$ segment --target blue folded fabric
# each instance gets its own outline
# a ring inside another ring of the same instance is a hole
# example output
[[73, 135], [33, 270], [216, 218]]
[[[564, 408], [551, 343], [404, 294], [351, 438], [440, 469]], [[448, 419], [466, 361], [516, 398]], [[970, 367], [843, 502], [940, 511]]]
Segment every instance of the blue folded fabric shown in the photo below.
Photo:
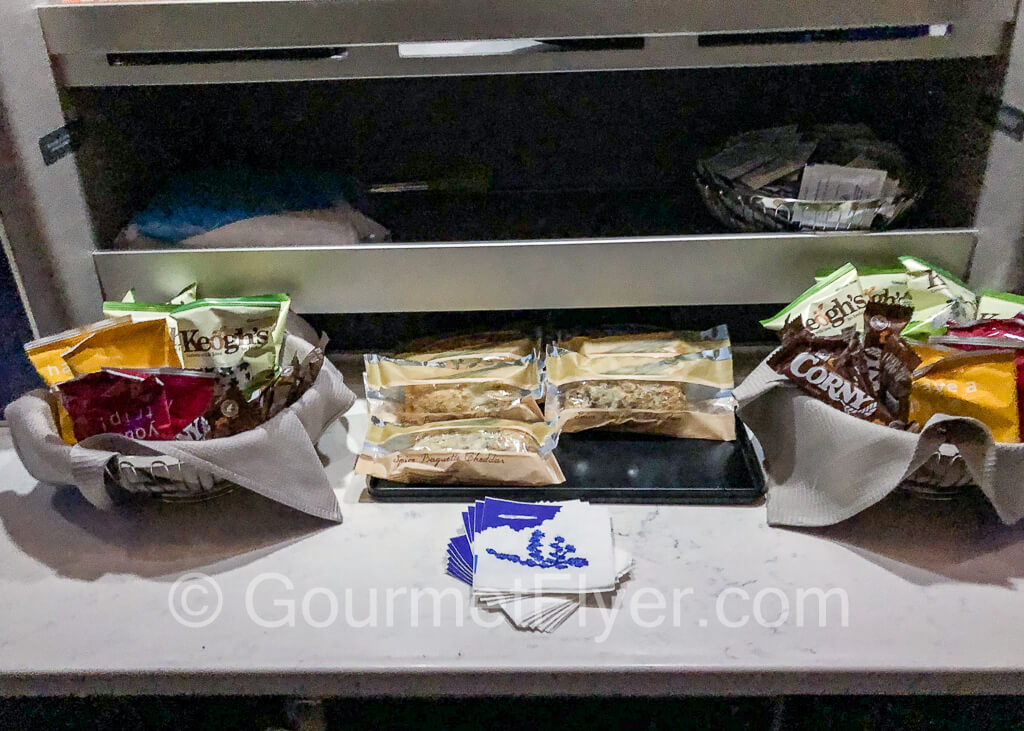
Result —
[[355, 180], [348, 176], [329, 172], [301, 170], [265, 171], [246, 169], [212, 169], [192, 172], [175, 178], [152, 199], [146, 209], [136, 215], [133, 221], [142, 235], [170, 242], [177, 242], [247, 218], [292, 211], [330, 208], [342, 200], [358, 201], [358, 188]]

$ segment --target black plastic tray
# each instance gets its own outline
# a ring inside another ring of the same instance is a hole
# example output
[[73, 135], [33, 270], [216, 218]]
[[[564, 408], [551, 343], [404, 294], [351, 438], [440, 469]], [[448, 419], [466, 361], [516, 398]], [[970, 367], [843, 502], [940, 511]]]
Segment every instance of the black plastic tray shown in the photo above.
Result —
[[551, 487], [415, 485], [370, 478], [369, 495], [379, 501], [428, 501], [463, 502], [490, 497], [520, 500], [560, 500], [577, 498], [595, 502], [683, 504], [748, 504], [759, 500], [764, 489], [763, 475], [744, 427], [737, 421], [737, 439], [732, 442], [686, 439], [596, 431], [562, 435], [555, 454], [566, 477], [566, 483]]

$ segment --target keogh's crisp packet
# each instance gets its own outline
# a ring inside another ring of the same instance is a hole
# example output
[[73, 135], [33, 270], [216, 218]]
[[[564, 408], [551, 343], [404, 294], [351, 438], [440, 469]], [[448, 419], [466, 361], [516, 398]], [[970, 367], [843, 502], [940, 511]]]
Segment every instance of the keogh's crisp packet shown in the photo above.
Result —
[[805, 329], [812, 334], [822, 336], [835, 335], [851, 327], [862, 328], [863, 312], [867, 302], [856, 267], [848, 263], [814, 285], [776, 315], [760, 322], [766, 329], [779, 331], [790, 321], [800, 319]]
[[283, 293], [248, 297], [201, 299], [178, 307], [167, 315], [175, 330], [175, 344], [183, 368], [215, 372], [247, 393], [276, 376], [290, 298]]
[[977, 316], [979, 320], [1013, 318], [1024, 312], [1024, 297], [1009, 293], [990, 290], [983, 290], [979, 299]]
[[[863, 295], [867, 302], [876, 302], [887, 304], [909, 306], [911, 302], [908, 277], [906, 270], [901, 267], [876, 267], [856, 266]], [[826, 270], [815, 275], [815, 281], [819, 282], [828, 278], [836, 270]]]
[[914, 314], [913, 319], [901, 333], [907, 338], [917, 339], [944, 332], [948, 320], [970, 321], [977, 316], [977, 298], [965, 284], [951, 274], [916, 257], [904, 256], [899, 259], [906, 270]]
[[172, 311], [181, 305], [195, 302], [198, 288], [195, 282], [185, 287], [165, 303], [137, 302], [134, 289], [130, 289], [120, 301], [104, 301], [103, 306], [103, 312], [106, 317], [130, 317], [133, 322], [163, 319]]

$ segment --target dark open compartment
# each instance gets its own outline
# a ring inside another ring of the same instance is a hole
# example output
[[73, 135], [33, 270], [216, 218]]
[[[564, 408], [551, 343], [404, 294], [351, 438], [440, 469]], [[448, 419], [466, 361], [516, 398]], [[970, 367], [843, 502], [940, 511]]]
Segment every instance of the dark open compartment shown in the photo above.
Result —
[[787, 123], [866, 122], [880, 137], [898, 142], [929, 183], [925, 201], [903, 225], [909, 228], [970, 227], [982, 177], [990, 130], [984, 121], [988, 94], [996, 90], [1001, 71], [993, 58], [836, 65], [699, 69], [661, 71], [188, 86], [74, 89], [67, 92], [83, 122], [84, 142], [77, 156], [101, 245], [105, 247], [169, 176], [199, 167], [248, 166], [271, 169], [303, 165], [349, 173], [368, 184], [437, 179], [467, 171], [489, 171], [489, 192], [412, 193], [368, 196], [373, 215], [392, 230], [394, 241], [458, 241], [717, 233], [723, 229], [705, 211], [692, 182], [693, 163], [703, 151], [736, 131]]

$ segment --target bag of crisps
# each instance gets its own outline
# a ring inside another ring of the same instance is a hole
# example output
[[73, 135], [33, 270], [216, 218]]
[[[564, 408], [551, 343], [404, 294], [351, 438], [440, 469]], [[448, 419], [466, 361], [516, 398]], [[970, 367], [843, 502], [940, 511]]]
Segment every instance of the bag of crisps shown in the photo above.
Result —
[[857, 271], [853, 264], [848, 263], [814, 285], [776, 315], [760, 322], [766, 329], [779, 331], [789, 322], [801, 317], [806, 330], [818, 336], [836, 335], [851, 327], [862, 328], [864, 309], [867, 303]]
[[977, 298], [965, 284], [951, 274], [916, 257], [904, 256], [899, 258], [907, 271], [910, 294], [914, 311], [914, 317], [901, 334], [907, 338], [926, 338], [931, 335], [944, 333], [947, 321], [952, 319], [964, 321], [973, 320], [977, 315]]
[[1017, 374], [1016, 353], [1008, 350], [998, 350], [966, 352], [931, 346], [915, 345], [914, 350], [922, 358], [922, 366], [916, 371], [910, 397], [910, 420], [924, 425], [935, 413], [974, 418], [986, 425], [997, 442], [1020, 442], [1020, 422], [1017, 393]]
[[126, 322], [125, 318], [103, 320], [80, 328], [67, 330], [57, 334], [32, 341], [23, 346], [29, 360], [47, 385], [52, 386], [73, 378], [74, 374], [60, 355], [95, 333], [122, 322]]
[[100, 371], [103, 367], [128, 368], [142, 368], [181, 367], [181, 363], [169, 334], [166, 320], [161, 319], [137, 322], [125, 321], [94, 332], [60, 355], [75, 377]]
[[168, 316], [175, 331], [175, 344], [183, 368], [216, 372], [247, 393], [268, 382], [277, 374], [290, 298], [285, 294], [270, 294], [261, 296], [202, 299], [176, 307]]
[[978, 319], [1006, 319], [1013, 318], [1024, 312], [1024, 297], [1009, 293], [990, 290], [983, 290], [979, 299], [977, 315]]

